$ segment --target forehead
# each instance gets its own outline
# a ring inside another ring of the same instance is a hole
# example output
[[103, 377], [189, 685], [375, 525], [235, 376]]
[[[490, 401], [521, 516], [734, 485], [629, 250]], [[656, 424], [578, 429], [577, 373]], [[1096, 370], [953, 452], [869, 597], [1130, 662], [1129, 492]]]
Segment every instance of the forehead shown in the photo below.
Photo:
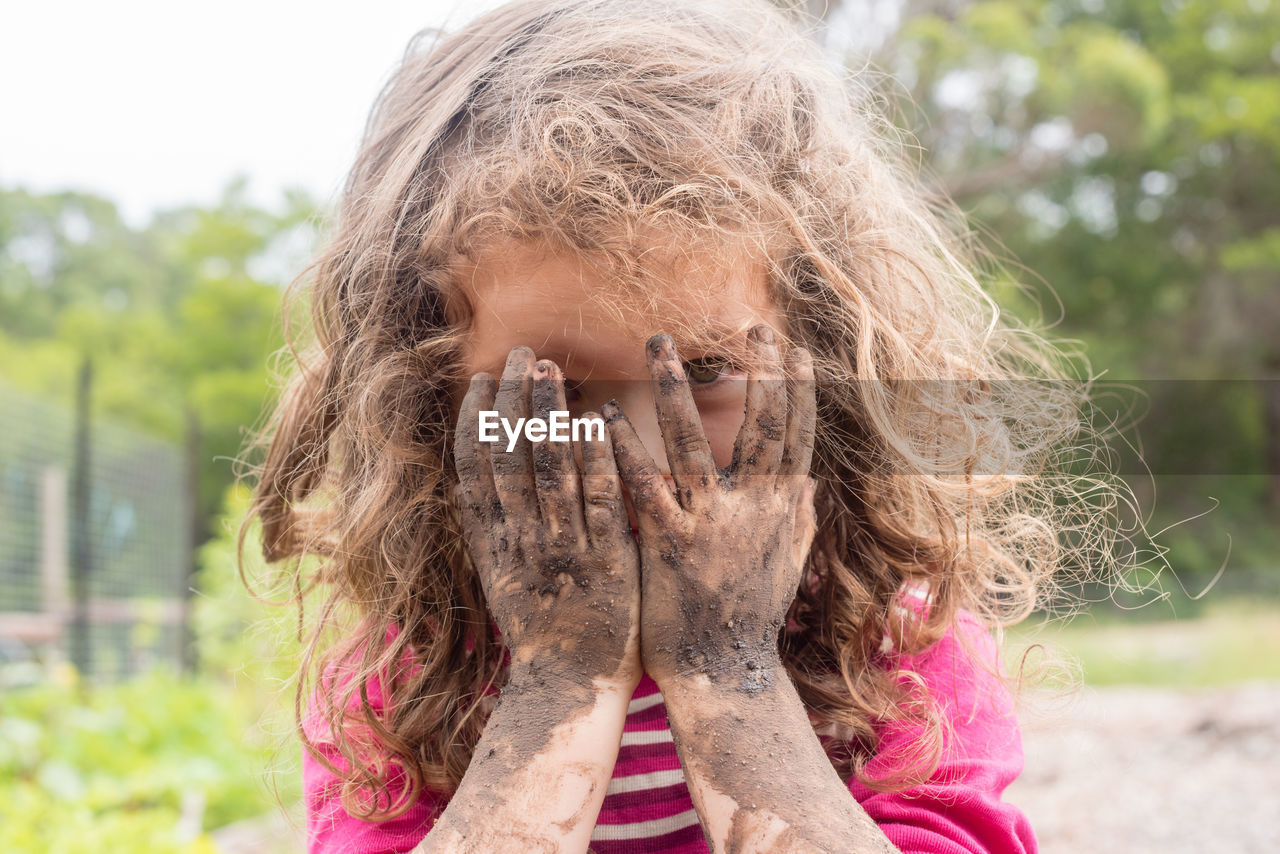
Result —
[[469, 363], [472, 371], [500, 369], [511, 346], [524, 345], [563, 364], [567, 361], [585, 362], [624, 374], [644, 365], [642, 345], [653, 333], [670, 333], [683, 354], [722, 348], [732, 349], [751, 326], [765, 321], [780, 329], [781, 319], [770, 297], [765, 266], [742, 244], [728, 244], [713, 251], [682, 248], [671, 241], [652, 244], [633, 254], [625, 265], [555, 248], [547, 243], [510, 239], [491, 242], [473, 259], [455, 259], [454, 278], [472, 308]]

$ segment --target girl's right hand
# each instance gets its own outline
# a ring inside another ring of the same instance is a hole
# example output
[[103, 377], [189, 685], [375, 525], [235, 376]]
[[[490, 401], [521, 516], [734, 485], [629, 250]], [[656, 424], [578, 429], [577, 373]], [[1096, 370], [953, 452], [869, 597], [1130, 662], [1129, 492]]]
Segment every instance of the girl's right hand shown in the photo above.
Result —
[[571, 443], [518, 439], [510, 453], [502, 429], [497, 443], [479, 441], [479, 412], [492, 409], [511, 424], [531, 416], [548, 419], [551, 410], [567, 411], [561, 369], [549, 360], [536, 361], [529, 347], [515, 347], [509, 355], [500, 385], [487, 372], [473, 376], [459, 413], [454, 442], [455, 467], [460, 481], [454, 490], [470, 555], [479, 575], [489, 607], [511, 655], [512, 674], [594, 679], [632, 691], [643, 673], [639, 650], [640, 596], [638, 547], [631, 533], [608, 431], [590, 429], [581, 443], [582, 471], [580, 475]]

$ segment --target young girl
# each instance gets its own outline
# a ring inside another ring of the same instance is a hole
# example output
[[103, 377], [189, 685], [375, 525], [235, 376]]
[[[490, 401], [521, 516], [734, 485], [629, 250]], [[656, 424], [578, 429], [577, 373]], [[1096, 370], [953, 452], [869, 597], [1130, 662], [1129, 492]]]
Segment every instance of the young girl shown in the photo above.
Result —
[[[785, 15], [764, 1], [529, 0], [512, 3], [407, 56], [377, 102], [342, 199], [338, 225], [312, 269], [311, 314], [315, 336], [268, 429], [254, 502], [268, 562], [317, 555], [327, 601], [306, 651], [298, 692], [310, 852], [1031, 851], [1037, 846], [1026, 818], [1000, 795], [1023, 766], [1019, 732], [992, 634], [1042, 604], [1061, 559], [1057, 537], [1072, 494], [1035, 476], [1079, 425], [1065, 384], [1003, 381], [1059, 378], [1055, 350], [999, 313], [969, 270], [959, 244], [896, 157], [888, 128]], [[571, 442], [483, 437], [481, 418], [550, 419], [552, 412], [597, 418]]]

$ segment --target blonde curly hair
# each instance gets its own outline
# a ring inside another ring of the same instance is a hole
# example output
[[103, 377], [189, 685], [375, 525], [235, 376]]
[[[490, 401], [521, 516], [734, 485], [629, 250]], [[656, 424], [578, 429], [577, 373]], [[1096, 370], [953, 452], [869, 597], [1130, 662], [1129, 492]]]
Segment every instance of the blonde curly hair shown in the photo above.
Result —
[[[310, 631], [297, 687], [298, 724], [308, 751], [328, 765], [301, 727], [308, 675], [354, 657], [351, 681], [316, 694], [335, 743], [349, 761], [343, 800], [349, 813], [377, 821], [403, 814], [425, 786], [452, 793], [463, 776], [505, 673], [479, 581], [467, 558], [451, 498], [451, 435], [470, 310], [452, 265], [501, 239], [537, 239], [611, 266], [621, 281], [644, 282], [639, 246], [656, 230], [692, 247], [745, 241], [764, 266], [789, 339], [813, 352], [819, 379], [817, 533], [779, 650], [817, 731], [834, 734], [829, 753], [842, 778], [863, 774], [882, 722], [915, 717], [924, 736], [892, 777], [863, 780], [885, 791], [926, 779], [938, 762], [943, 732], [930, 704], [892, 667], [876, 666], [888, 636], [899, 652], [921, 650], [943, 636], [962, 608], [998, 631], [1060, 594], [1057, 577], [1104, 554], [1107, 483], [1052, 476], [1061, 451], [1084, 440], [1083, 388], [1069, 380], [1065, 351], [1002, 313], [977, 279], [978, 258], [952, 209], [926, 192], [871, 86], [833, 70], [795, 20], [762, 0], [522, 0], [479, 17], [452, 34], [421, 31], [378, 98], [324, 247], [288, 290], [308, 297], [314, 339], [303, 352], [287, 344], [297, 366], [266, 426], [250, 446], [266, 452], [240, 536], [258, 518], [267, 562], [291, 561], [301, 607], [304, 556], [320, 558], [310, 582], [327, 590], [326, 605]], [[390, 714], [373, 714], [367, 685], [409, 657], [422, 667], [387, 686]], [[932, 606], [917, 619], [903, 620], [894, 602], [905, 584], [926, 585]], [[359, 793], [385, 794], [388, 763], [403, 767], [409, 785], [398, 803]], [[340, 624], [345, 636], [330, 645], [321, 636]]]

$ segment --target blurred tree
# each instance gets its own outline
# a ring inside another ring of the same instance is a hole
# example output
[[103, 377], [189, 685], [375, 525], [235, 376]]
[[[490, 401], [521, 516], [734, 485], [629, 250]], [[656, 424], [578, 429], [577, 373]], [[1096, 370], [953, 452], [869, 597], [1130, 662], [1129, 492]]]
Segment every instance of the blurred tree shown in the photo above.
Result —
[[95, 356], [94, 413], [180, 443], [184, 440], [186, 409], [196, 413], [202, 438], [197, 543], [205, 539], [233, 474], [230, 461], [242, 448], [245, 429], [259, 420], [268, 401], [268, 357], [282, 344], [279, 282], [264, 281], [263, 270], [284, 269], [296, 274], [304, 260], [302, 247], [314, 236], [315, 204], [304, 192], [288, 191], [282, 213], [264, 211], [247, 202], [247, 180], [240, 176], [229, 183], [218, 203], [209, 209], [191, 206], [159, 213], [145, 229], [135, 231], [122, 222], [113, 203], [87, 194], [69, 192], [38, 196], [18, 188], [0, 191], [0, 378], [68, 406], [79, 353]]
[[1145, 0], [996, 0], [907, 13], [904, 25], [877, 50], [877, 57], [909, 88], [915, 107], [908, 117], [945, 188], [1032, 269], [1061, 288], [1068, 326], [1119, 341], [1130, 366], [1149, 375], [1194, 377], [1249, 376], [1280, 366], [1280, 304], [1273, 287], [1280, 257], [1280, 100], [1280, 16], [1268, 0], [1231, 0], [1214, 4]]
[[[1244, 536], [1235, 542], [1258, 568], [1274, 569], [1274, 518], [1280, 506], [1280, 211], [1280, 13], [1276, 0], [1230, 0], [1210, 5], [1182, 0], [829, 0], [775, 0], [822, 18], [815, 35], [830, 48], [844, 51], [849, 68], [870, 73], [900, 127], [915, 135], [925, 176], [965, 211], [982, 244], [995, 249], [1005, 265], [992, 282], [998, 301], [1017, 314], [1057, 323], [1056, 333], [1082, 340], [1094, 371], [1135, 381], [1153, 397], [1138, 427], [1143, 454], [1158, 478], [1134, 482], [1144, 508], [1152, 504], [1160, 475], [1168, 485], [1152, 529], [1207, 509], [1204, 498], [1211, 493]], [[1221, 517], [1180, 529], [1179, 538], [1200, 541], [1203, 571], [1217, 567], [1202, 545], [1211, 531], [1223, 547]], [[1049, 284], [1051, 295], [1041, 293], [1028, 278]]]
[[[1232, 0], [1211, 4], [1174, 0], [994, 0], [988, 3], [908, 0], [897, 22], [865, 46], [875, 66], [891, 73], [903, 124], [917, 135], [934, 180], [1016, 261], [1050, 284], [1063, 306], [1061, 331], [1086, 341], [1093, 365], [1121, 378], [1259, 379], [1267, 382], [1233, 385], [1229, 394], [1183, 383], [1176, 395], [1219, 399], [1239, 393], [1248, 399], [1217, 412], [1216, 442], [1190, 447], [1174, 422], [1208, 415], [1153, 408], [1141, 427], [1151, 460], [1187, 459], [1192, 454], [1221, 454], [1220, 473], [1253, 473], [1222, 484], [1248, 505], [1264, 501], [1280, 511], [1280, 205], [1280, 11], [1273, 0]], [[1038, 310], [1012, 282], [998, 291], [1004, 304], [1021, 312]]]
[[[814, 35], [848, 54], [850, 66], [881, 68], [900, 123], [918, 137], [930, 180], [952, 195], [993, 243], [1032, 273], [1010, 272], [993, 284], [998, 298], [1016, 314], [1040, 309], [1013, 277], [1043, 277], [1063, 304], [1062, 333], [1083, 339], [1094, 366], [1120, 377], [1280, 377], [1280, 206], [1280, 17], [1275, 0], [1230, 0], [1208, 5], [1178, 0], [866, 0], [776, 0], [820, 20]], [[80, 352], [95, 354], [99, 380], [95, 411], [181, 442], [187, 408], [197, 413], [204, 442], [200, 497], [206, 523], [233, 477], [229, 462], [268, 402], [267, 358], [280, 344], [279, 281], [301, 270], [315, 234], [316, 205], [304, 192], [289, 192], [282, 212], [266, 212], [246, 202], [246, 180], [236, 179], [215, 205], [162, 212], [143, 230], [129, 229], [109, 201], [81, 193], [34, 194], [18, 189], [0, 190], [0, 376], [29, 390], [68, 402]], [[1226, 448], [1230, 470], [1259, 473], [1223, 484], [1223, 501], [1255, 513], [1268, 489], [1274, 510], [1280, 503], [1280, 383], [1274, 380], [1224, 407], [1206, 397], [1222, 425], [1216, 443], [1182, 427], [1192, 420], [1186, 411], [1151, 412], [1143, 436], [1197, 455]]]
[[157, 266], [155, 255], [144, 238], [124, 225], [113, 203], [89, 194], [65, 192], [41, 196], [17, 189], [0, 191], [0, 332], [27, 340], [53, 336], [61, 313], [74, 305], [88, 303], [109, 311], [118, 311], [128, 306], [163, 303], [165, 282]]

